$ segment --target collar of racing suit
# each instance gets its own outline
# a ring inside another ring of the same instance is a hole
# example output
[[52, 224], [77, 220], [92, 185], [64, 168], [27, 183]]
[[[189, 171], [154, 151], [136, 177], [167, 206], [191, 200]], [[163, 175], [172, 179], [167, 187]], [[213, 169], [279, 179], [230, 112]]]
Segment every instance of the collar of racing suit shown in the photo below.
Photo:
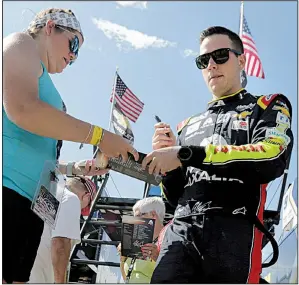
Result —
[[243, 99], [247, 91], [243, 88], [232, 94], [225, 96], [219, 98], [208, 102], [208, 107], [216, 107], [225, 105], [231, 103], [232, 101], [239, 100]]

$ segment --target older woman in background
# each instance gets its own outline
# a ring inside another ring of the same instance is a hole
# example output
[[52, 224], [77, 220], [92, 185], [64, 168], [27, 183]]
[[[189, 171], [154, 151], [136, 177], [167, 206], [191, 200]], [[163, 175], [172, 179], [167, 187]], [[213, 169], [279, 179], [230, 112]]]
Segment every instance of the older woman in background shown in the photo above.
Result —
[[[122, 256], [120, 258], [120, 267], [123, 278], [127, 283], [150, 283], [151, 277], [153, 273], [155, 266], [155, 262], [157, 259], [159, 254], [158, 245], [158, 239], [160, 240], [159, 236], [162, 231], [163, 227], [163, 222], [165, 215], [165, 207], [164, 203], [162, 199], [158, 197], [149, 197], [138, 201], [133, 207], [133, 213], [135, 217], [139, 217], [146, 218], [155, 219], [155, 225], [153, 239], [153, 243], [149, 244], [146, 244], [141, 248], [144, 256], [149, 258], [149, 260], [144, 260], [136, 259], [134, 263], [131, 265], [133, 259]], [[121, 252], [121, 244], [119, 244], [118, 251]]]

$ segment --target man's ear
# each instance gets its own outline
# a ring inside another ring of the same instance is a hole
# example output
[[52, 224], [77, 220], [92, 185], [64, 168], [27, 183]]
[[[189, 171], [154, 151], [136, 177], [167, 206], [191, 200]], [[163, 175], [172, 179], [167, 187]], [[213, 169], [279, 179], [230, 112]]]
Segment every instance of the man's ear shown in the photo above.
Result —
[[48, 20], [46, 24], [45, 29], [46, 35], [47, 35], [49, 36], [53, 31], [55, 27], [55, 23], [51, 20]]
[[246, 58], [245, 54], [243, 54], [238, 57], [238, 58], [240, 69], [240, 71], [244, 69], [245, 69], [246, 59]]

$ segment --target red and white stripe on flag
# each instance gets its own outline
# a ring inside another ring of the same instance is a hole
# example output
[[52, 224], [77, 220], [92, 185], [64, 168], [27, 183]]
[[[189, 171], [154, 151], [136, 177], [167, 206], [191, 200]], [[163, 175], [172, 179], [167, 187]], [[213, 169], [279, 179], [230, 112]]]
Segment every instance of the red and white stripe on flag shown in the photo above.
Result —
[[[136, 122], [138, 118], [143, 110], [144, 104], [140, 99], [138, 99], [136, 95], [127, 87], [118, 74], [117, 74], [115, 90], [114, 88], [112, 89], [116, 91], [115, 92], [115, 100], [118, 104], [125, 116], [133, 122]], [[113, 92], [112, 90], [112, 96], [111, 94], [110, 102], [112, 102]]]
[[245, 16], [243, 16], [243, 25], [242, 30], [241, 39], [243, 43], [245, 56], [246, 56], [246, 61], [245, 70], [246, 74], [250, 76], [254, 76], [260, 78], [265, 78], [265, 76], [260, 58], [254, 41], [248, 26], [248, 24], [245, 18]]

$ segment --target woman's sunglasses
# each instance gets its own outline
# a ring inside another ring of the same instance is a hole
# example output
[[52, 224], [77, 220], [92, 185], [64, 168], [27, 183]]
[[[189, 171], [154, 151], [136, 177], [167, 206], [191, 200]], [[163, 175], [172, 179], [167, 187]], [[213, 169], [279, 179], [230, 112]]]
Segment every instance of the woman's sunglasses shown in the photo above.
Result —
[[216, 64], [222, 64], [226, 63], [229, 59], [229, 52], [231, 52], [235, 54], [237, 56], [241, 55], [241, 53], [233, 49], [229, 48], [220, 48], [222, 49], [218, 49], [212, 52], [201, 55], [199, 55], [196, 59], [196, 64], [199, 69], [203, 69], [207, 68], [211, 57], [213, 57], [212, 58]]
[[58, 25], [56, 25], [56, 27], [67, 32], [71, 33], [74, 37], [71, 39], [69, 39], [69, 48], [71, 53], [75, 55], [75, 58], [72, 58], [69, 64], [70, 65], [74, 63], [78, 56], [79, 48], [79, 39], [77, 35], [66, 29]]

